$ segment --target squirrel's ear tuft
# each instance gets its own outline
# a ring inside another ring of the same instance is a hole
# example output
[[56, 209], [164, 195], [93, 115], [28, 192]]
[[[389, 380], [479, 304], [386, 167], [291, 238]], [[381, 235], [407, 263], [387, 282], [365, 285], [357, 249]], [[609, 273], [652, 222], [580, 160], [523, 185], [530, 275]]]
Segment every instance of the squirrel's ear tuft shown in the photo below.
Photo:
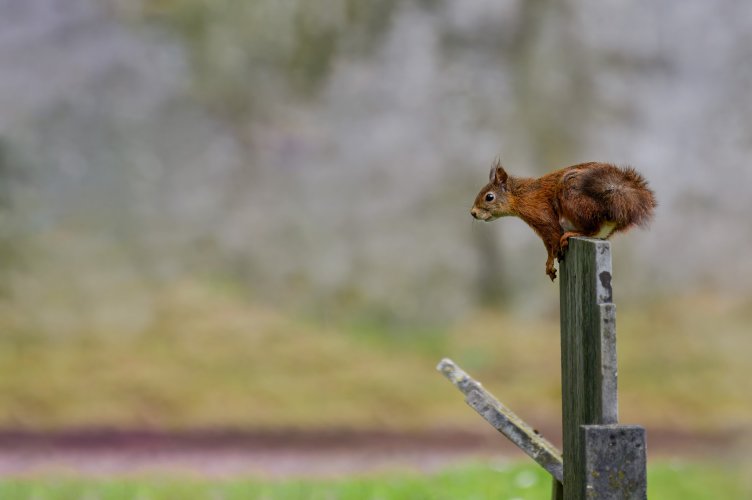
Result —
[[498, 158], [495, 163], [490, 172], [490, 182], [496, 184], [503, 185], [507, 180], [508, 176], [506, 172], [503, 168]]

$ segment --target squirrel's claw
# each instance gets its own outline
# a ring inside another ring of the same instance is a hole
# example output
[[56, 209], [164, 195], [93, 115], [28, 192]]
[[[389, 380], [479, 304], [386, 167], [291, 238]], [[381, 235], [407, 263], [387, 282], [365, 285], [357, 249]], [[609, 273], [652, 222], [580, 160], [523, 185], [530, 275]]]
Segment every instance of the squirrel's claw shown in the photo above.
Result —
[[560, 238], [559, 243], [559, 249], [560, 247], [559, 255], [563, 258], [564, 253], [568, 247], [569, 243], [569, 238], [574, 237], [583, 236], [583, 233], [578, 232], [574, 231], [568, 231], [563, 234]]
[[547, 266], [546, 273], [550, 278], [552, 282], [556, 279], [557, 273], [557, 272], [553, 265]]
[[557, 273], [554, 264], [554, 258], [555, 250], [550, 248], [549, 249], [548, 257], [546, 263], [546, 273], [550, 278], [553, 282], [556, 278]]

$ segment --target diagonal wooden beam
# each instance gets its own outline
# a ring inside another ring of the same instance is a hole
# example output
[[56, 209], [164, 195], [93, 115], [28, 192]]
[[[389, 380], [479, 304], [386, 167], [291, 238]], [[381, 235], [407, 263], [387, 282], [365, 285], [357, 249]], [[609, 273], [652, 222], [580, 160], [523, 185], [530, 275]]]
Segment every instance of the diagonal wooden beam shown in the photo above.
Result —
[[563, 478], [563, 461], [561, 452], [509, 409], [501, 403], [478, 382], [473, 379], [450, 359], [445, 358], [438, 364], [437, 369], [449, 379], [465, 396], [466, 403], [470, 406], [495, 428], [552, 475], [557, 481], [562, 482]]

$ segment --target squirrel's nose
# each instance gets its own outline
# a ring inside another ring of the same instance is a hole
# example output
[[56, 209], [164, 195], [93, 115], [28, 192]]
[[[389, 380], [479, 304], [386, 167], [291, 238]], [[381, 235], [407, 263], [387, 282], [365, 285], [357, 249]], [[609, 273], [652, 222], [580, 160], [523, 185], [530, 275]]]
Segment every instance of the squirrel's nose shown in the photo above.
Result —
[[474, 207], [473, 207], [470, 212], [472, 216], [473, 217], [477, 219], [478, 218], [477, 213], [477, 209]]

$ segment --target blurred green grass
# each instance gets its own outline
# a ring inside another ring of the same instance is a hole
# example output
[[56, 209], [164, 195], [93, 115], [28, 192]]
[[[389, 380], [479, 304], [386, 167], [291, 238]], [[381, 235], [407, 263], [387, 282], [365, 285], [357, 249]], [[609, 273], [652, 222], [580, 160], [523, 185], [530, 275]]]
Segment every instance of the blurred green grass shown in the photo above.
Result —
[[[235, 480], [223, 481], [140, 478], [108, 480], [58, 479], [34, 479], [0, 480], [0, 497], [7, 500], [80, 500], [94, 498], [101, 500], [169, 499], [194, 500], [272, 499], [279, 500], [316, 499], [359, 500], [378, 499], [382, 500], [499, 499], [550, 499], [551, 479], [538, 466], [507, 463], [495, 466], [487, 464], [471, 464], [428, 475], [409, 472], [397, 472], [361, 477], [334, 479], [260, 480]], [[648, 484], [648, 497], [664, 500], [705, 500], [749, 498], [752, 491], [749, 479], [737, 470], [692, 463], [658, 463], [650, 466]]]
[[[0, 426], [42, 429], [95, 426], [179, 428], [219, 426], [242, 427], [374, 427], [402, 429], [478, 425], [478, 417], [463, 404], [460, 394], [433, 369], [441, 355], [452, 357], [517, 412], [533, 423], [558, 422], [560, 413], [558, 313], [555, 309], [541, 314], [492, 311], [476, 312], [443, 329], [414, 331], [386, 324], [291, 317], [271, 307], [240, 299], [237, 294], [188, 283], [165, 291], [155, 304], [151, 323], [143, 332], [124, 335], [84, 330], [63, 337], [34, 331], [24, 319], [4, 310], [0, 319]], [[621, 420], [650, 426], [700, 430], [747, 428], [752, 418], [752, 365], [748, 357], [752, 351], [752, 303], [749, 299], [709, 295], [684, 297], [618, 306]]]

